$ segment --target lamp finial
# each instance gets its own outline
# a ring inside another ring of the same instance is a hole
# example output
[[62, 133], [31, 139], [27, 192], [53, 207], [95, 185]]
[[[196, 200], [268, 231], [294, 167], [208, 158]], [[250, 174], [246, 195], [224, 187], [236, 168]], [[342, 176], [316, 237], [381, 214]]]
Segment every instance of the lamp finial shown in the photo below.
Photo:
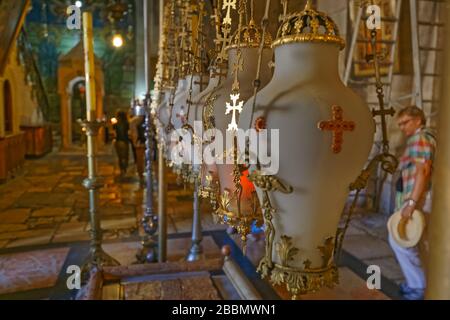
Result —
[[312, 0], [307, 0], [307, 3], [305, 7], [305, 10], [311, 10], [312, 8]]

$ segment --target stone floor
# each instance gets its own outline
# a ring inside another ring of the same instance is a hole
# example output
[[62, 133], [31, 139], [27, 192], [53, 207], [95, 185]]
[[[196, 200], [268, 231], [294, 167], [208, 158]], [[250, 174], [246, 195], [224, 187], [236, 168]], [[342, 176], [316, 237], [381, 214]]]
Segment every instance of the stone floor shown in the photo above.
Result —
[[404, 281], [404, 277], [395, 257], [393, 252], [388, 243], [388, 234], [386, 226], [388, 217], [380, 214], [365, 214], [355, 216], [350, 225], [345, 238], [343, 246], [344, 250], [367, 265], [376, 265], [380, 267], [383, 276], [398, 284]]
[[[81, 183], [86, 176], [85, 156], [81, 149], [70, 152], [55, 152], [37, 160], [27, 160], [21, 175], [0, 186], [0, 299], [17, 298], [46, 298], [59, 299], [58, 292], [65, 284], [65, 267], [79, 263], [87, 253], [89, 236], [88, 196]], [[98, 161], [100, 174], [104, 180], [104, 187], [100, 189], [99, 202], [99, 211], [104, 232], [105, 250], [122, 264], [135, 263], [135, 254], [139, 247], [139, 223], [142, 213], [143, 191], [134, 172], [134, 165], [130, 165], [129, 172], [125, 178], [120, 179], [115, 157], [110, 148], [100, 154]], [[401, 272], [386, 241], [385, 217], [375, 214], [357, 216], [351, 224], [343, 247], [350, 260], [355, 261], [354, 266], [346, 266], [341, 273], [352, 283], [362, 288], [365, 284], [365, 268], [373, 264], [380, 265], [385, 280], [396, 284], [402, 280]], [[176, 184], [174, 175], [170, 174], [168, 180], [168, 228], [169, 238], [168, 251], [172, 260], [184, 259], [190, 245], [189, 234], [192, 224], [192, 191]], [[203, 229], [208, 232], [224, 233], [225, 227], [213, 223], [207, 203], [201, 205]], [[220, 255], [220, 241], [206, 233], [203, 242], [206, 257]], [[253, 266], [257, 265], [262, 251], [261, 242], [254, 239], [249, 242], [247, 257]], [[336, 297], [336, 291], [323, 295], [325, 299]], [[347, 298], [353, 297], [349, 286], [349, 292], [340, 295]], [[379, 298], [367, 293], [366, 298]], [[352, 292], [361, 292], [354, 288]]]
[[[52, 153], [41, 159], [27, 161], [22, 176], [0, 186], [0, 249], [59, 243], [66, 243], [89, 240], [89, 233], [88, 195], [82, 184], [87, 174], [83, 154], [67, 153]], [[130, 166], [128, 175], [121, 180], [118, 176], [118, 169], [115, 163], [115, 158], [110, 152], [99, 157], [99, 175], [103, 177], [104, 187], [100, 189], [99, 200], [99, 210], [102, 229], [105, 229], [104, 240], [110, 240], [126, 238], [137, 234], [139, 218], [142, 214], [143, 192], [134, 173], [134, 165]], [[168, 194], [168, 233], [181, 233], [191, 231], [191, 222], [189, 215], [192, 211], [192, 192], [170, 182]], [[205, 214], [202, 218], [203, 225], [208, 229], [219, 229], [224, 227], [214, 225], [210, 216]], [[209, 209], [203, 205], [204, 211]]]

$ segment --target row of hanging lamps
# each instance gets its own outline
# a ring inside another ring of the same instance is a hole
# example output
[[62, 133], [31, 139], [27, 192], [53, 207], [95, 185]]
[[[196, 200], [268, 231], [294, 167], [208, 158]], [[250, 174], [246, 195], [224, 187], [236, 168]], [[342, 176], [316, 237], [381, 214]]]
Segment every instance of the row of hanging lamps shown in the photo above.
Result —
[[[224, 79], [227, 73], [228, 63], [228, 56], [226, 53], [226, 47], [230, 44], [232, 35], [231, 36], [232, 20], [226, 20], [227, 15], [231, 17], [231, 14], [222, 14], [222, 9], [231, 11], [232, 7], [223, 6], [222, 0], [217, 0], [213, 6], [213, 21], [215, 28], [215, 55], [212, 63], [210, 67], [210, 79], [207, 88], [193, 99], [193, 106], [190, 111], [189, 120], [191, 125], [194, 126], [194, 122], [201, 124], [201, 128], [195, 127], [196, 132], [201, 132], [201, 137], [195, 137], [200, 147], [197, 151], [203, 154], [204, 149], [209, 143], [211, 136], [207, 131], [214, 128], [213, 124], [214, 120], [210, 106], [216, 98], [215, 93]], [[217, 169], [214, 163], [209, 163], [202, 161], [200, 168], [200, 187], [199, 194], [202, 198], [209, 199], [214, 211], [217, 204], [218, 184]]]
[[162, 100], [163, 102], [166, 98], [166, 92], [170, 83], [169, 58], [169, 50], [170, 50], [168, 41], [170, 21], [170, 6], [166, 4], [162, 10], [162, 19], [160, 37], [158, 60], [156, 68], [154, 92], [153, 92], [151, 108], [155, 115], [154, 120], [154, 124], [156, 129], [159, 148], [165, 148], [165, 129], [163, 123], [164, 115], [161, 111]]
[[[241, 0], [239, 4], [239, 12], [240, 20], [238, 29], [233, 36], [231, 44], [227, 49], [228, 57], [228, 71], [226, 77], [212, 97], [213, 102], [205, 108], [204, 113], [212, 113], [216, 130], [220, 132], [225, 139], [232, 143], [225, 147], [223, 152], [216, 154], [216, 163], [218, 180], [220, 188], [217, 200], [218, 207], [214, 214], [219, 222], [227, 224], [237, 230], [245, 244], [247, 236], [250, 232], [251, 226], [254, 222], [262, 223], [262, 218], [257, 201], [254, 186], [246, 177], [245, 168], [237, 163], [235, 157], [237, 149], [234, 139], [240, 112], [244, 103], [253, 95], [253, 83], [258, 57], [258, 50], [261, 39], [261, 30], [256, 24], [252, 10], [248, 24], [244, 25], [243, 20], [247, 1]], [[263, 86], [270, 81], [272, 74], [271, 70], [268, 66], [272, 58], [273, 53], [270, 47], [271, 37], [267, 35], [264, 46], [263, 57], [263, 68], [260, 79]]]
[[223, 17], [221, 13], [222, 5], [221, 1], [217, 0], [216, 5], [213, 5], [212, 10], [214, 14], [211, 16], [212, 22], [215, 27], [215, 40], [214, 38], [215, 47], [214, 56], [211, 64], [209, 67], [209, 79], [208, 86], [201, 92], [192, 99], [193, 105], [190, 111], [189, 119], [189, 123], [192, 127], [195, 121], [203, 121], [203, 108], [208, 98], [211, 96], [212, 92], [216, 90], [226, 75], [227, 67], [227, 56], [220, 53], [224, 52], [231, 40], [231, 36], [230, 32], [231, 28], [231, 24], [223, 24]]
[[194, 126], [189, 121], [190, 111], [195, 108], [194, 102], [194, 98], [203, 91], [207, 84], [206, 66], [207, 64], [205, 34], [205, 3], [201, 2], [191, 6], [191, 23], [189, 28], [191, 35], [190, 55], [187, 80], [188, 88], [179, 98], [175, 103], [172, 113], [172, 117], [175, 129], [177, 129], [180, 134], [175, 135], [176, 140], [179, 140], [177, 151], [179, 152], [181, 165], [177, 165], [181, 177], [185, 183], [194, 183], [194, 179], [198, 177], [199, 168], [198, 163], [193, 167], [193, 162], [198, 162], [198, 159], [193, 159], [194, 153], [193, 135], [194, 131]]
[[267, 143], [272, 162], [252, 165], [250, 177], [257, 187], [258, 195], [264, 214], [266, 240], [266, 252], [258, 271], [276, 285], [284, 285], [294, 298], [301, 294], [318, 290], [325, 286], [332, 287], [338, 282], [337, 268], [334, 261], [335, 239], [339, 221], [347, 198], [350, 184], [359, 174], [367, 159], [372, 146], [375, 127], [370, 110], [360, 97], [342, 83], [338, 71], [338, 55], [345, 45], [334, 22], [327, 14], [314, 10], [309, 0], [304, 10], [287, 16], [282, 23], [273, 45], [275, 52], [275, 69], [273, 79], [258, 94], [254, 110], [252, 100], [245, 104], [239, 122], [240, 127], [257, 129], [260, 139], [266, 131], [279, 130], [279, 139], [271, 141], [276, 135], [270, 133]]
[[167, 163], [170, 164], [170, 158], [169, 137], [173, 126], [171, 122], [171, 103], [172, 103], [176, 93], [178, 80], [181, 73], [179, 60], [180, 56], [177, 54], [179, 49], [178, 34], [179, 30], [177, 26], [177, 23], [179, 19], [179, 13], [180, 6], [178, 5], [176, 0], [171, 0], [166, 6], [165, 12], [166, 16], [164, 20], [164, 31], [166, 35], [163, 44], [163, 53], [164, 55], [162, 63], [163, 73], [168, 78], [163, 78], [163, 85], [161, 89], [161, 93], [156, 112], [158, 135], [160, 142], [160, 146], [164, 147], [166, 156], [165, 157]]
[[168, 155], [174, 172], [177, 174], [179, 182], [189, 182], [190, 176], [190, 165], [186, 163], [185, 156], [187, 151], [184, 147], [182, 128], [186, 123], [190, 99], [201, 91], [202, 79], [201, 73], [196, 72], [196, 56], [193, 52], [197, 49], [199, 18], [199, 4], [192, 1], [182, 2], [181, 9], [181, 28], [179, 33], [180, 47], [178, 64], [181, 71], [177, 89], [170, 105], [170, 113], [171, 131], [168, 137], [168, 142], [169, 146]]

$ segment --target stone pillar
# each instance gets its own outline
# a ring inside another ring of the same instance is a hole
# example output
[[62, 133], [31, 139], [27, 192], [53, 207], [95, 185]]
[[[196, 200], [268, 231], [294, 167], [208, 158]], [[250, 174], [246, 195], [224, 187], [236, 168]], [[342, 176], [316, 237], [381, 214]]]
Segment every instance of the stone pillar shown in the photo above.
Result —
[[[445, 65], [442, 72], [445, 78], [442, 93], [439, 118], [437, 156], [433, 179], [433, 210], [430, 218], [429, 235], [430, 253], [428, 271], [428, 283], [426, 295], [426, 299], [450, 299], [450, 198], [449, 194], [450, 186], [450, 128], [447, 121], [450, 117], [450, 91], [447, 89], [450, 84], [450, 30], [444, 33], [444, 40], [447, 46], [445, 54]], [[449, 16], [450, 10], [450, 6], [447, 2], [446, 7], [446, 15]]]

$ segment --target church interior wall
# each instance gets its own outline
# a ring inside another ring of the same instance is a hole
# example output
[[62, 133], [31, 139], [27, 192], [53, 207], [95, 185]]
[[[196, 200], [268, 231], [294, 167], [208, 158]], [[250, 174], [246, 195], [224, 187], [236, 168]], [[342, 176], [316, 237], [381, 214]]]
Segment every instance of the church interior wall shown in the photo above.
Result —
[[0, 77], [0, 136], [6, 137], [6, 134], [4, 124], [4, 108], [5, 110], [4, 101], [4, 82], [9, 81], [11, 89], [12, 99], [12, 116], [13, 130], [10, 134], [16, 134], [20, 133], [20, 125], [28, 125], [32, 123], [33, 115], [38, 107], [36, 102], [32, 95], [31, 87], [26, 82], [25, 68], [18, 63], [17, 52], [17, 46], [14, 46], [11, 52], [3, 77]]

